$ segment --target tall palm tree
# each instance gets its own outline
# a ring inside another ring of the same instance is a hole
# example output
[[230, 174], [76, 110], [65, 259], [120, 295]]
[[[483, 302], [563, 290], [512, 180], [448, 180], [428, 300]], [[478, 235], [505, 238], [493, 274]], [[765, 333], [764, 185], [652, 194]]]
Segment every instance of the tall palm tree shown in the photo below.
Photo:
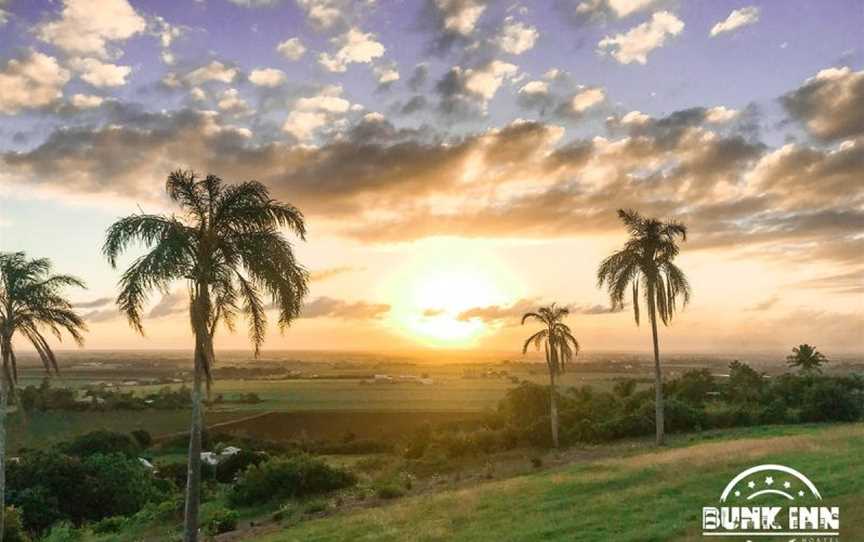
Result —
[[542, 307], [536, 312], [528, 312], [522, 316], [522, 326], [529, 319], [537, 320], [544, 328], [530, 336], [523, 345], [523, 356], [527, 351], [528, 347], [533, 343], [538, 351], [543, 345], [550, 378], [550, 415], [552, 438], [554, 447], [559, 448], [557, 397], [556, 399], [556, 377], [563, 373], [567, 364], [578, 354], [580, 347], [568, 326], [561, 321], [569, 314], [569, 309], [557, 306], [553, 303], [550, 307]]
[[191, 327], [194, 336], [193, 403], [190, 437], [185, 515], [185, 542], [195, 542], [198, 537], [202, 416], [202, 383], [206, 383], [209, 394], [215, 357], [213, 338], [220, 322], [233, 331], [238, 311], [245, 313], [256, 357], [264, 340], [267, 324], [265, 295], [279, 312], [278, 325], [282, 331], [299, 315], [307, 289], [308, 273], [295, 259], [292, 247], [283, 235], [281, 228], [287, 228], [305, 240], [305, 225], [302, 213], [295, 207], [272, 199], [266, 187], [254, 180], [226, 186], [218, 176], [209, 175], [202, 179], [190, 171], [177, 170], [167, 177], [166, 193], [180, 208], [180, 215], [135, 214], [118, 220], [108, 230], [103, 252], [111, 265], [116, 268], [118, 256], [135, 241], [145, 245], [150, 251], [134, 261], [122, 275], [117, 303], [133, 328], [143, 334], [142, 315], [149, 294], [155, 290], [166, 291], [177, 281], [186, 281], [190, 300], [189, 311]]
[[67, 332], [79, 345], [83, 344], [83, 333], [87, 329], [80, 316], [73, 310], [72, 305], [63, 295], [63, 290], [71, 286], [85, 288], [83, 282], [73, 276], [52, 274], [51, 262], [44, 258], [28, 260], [23, 252], [0, 253], [0, 352], [2, 356], [2, 378], [0, 382], [0, 542], [3, 540], [5, 525], [5, 471], [6, 437], [5, 424], [9, 397], [14, 400], [18, 374], [16, 357], [13, 345], [13, 338], [16, 334], [31, 344], [38, 354], [47, 372], [58, 371], [57, 359], [45, 336], [49, 331], [61, 340], [63, 331]]
[[828, 362], [828, 358], [816, 349], [816, 347], [808, 344], [802, 344], [792, 349], [793, 354], [786, 357], [787, 363], [790, 367], [797, 367], [801, 373], [809, 375], [815, 373], [821, 373], [821, 365]]
[[686, 241], [687, 227], [675, 221], [663, 222], [657, 219], [644, 217], [634, 210], [618, 210], [618, 214], [630, 236], [624, 247], [603, 260], [597, 272], [598, 287], [607, 286], [613, 308], [623, 308], [625, 297], [632, 288], [632, 300], [635, 320], [638, 326], [640, 321], [640, 287], [647, 305], [653, 340], [655, 375], [655, 420], [657, 445], [663, 445], [665, 441], [664, 425], [663, 384], [660, 360], [657, 321], [658, 316], [665, 326], [672, 321], [679, 300], [684, 307], [690, 300], [690, 285], [684, 273], [672, 262], [679, 253], [678, 239]]

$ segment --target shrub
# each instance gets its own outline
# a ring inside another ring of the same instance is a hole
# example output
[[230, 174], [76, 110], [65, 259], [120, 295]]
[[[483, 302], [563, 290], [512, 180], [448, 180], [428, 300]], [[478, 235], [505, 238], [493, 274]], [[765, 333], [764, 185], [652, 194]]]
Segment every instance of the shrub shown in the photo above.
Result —
[[[157, 466], [156, 476], [162, 479], [170, 481], [177, 488], [185, 488], [187, 480], [188, 467], [186, 462], [174, 462]], [[201, 478], [202, 482], [212, 480], [214, 477], [215, 468], [211, 465], [201, 462]]]
[[215, 467], [215, 476], [216, 480], [222, 483], [228, 483], [233, 482], [237, 475], [246, 470], [249, 466], [258, 465], [267, 459], [266, 456], [249, 451], [243, 450], [225, 458]]
[[385, 499], [392, 499], [401, 497], [405, 493], [402, 487], [395, 480], [383, 480], [375, 483], [374, 487], [375, 493], [378, 498]]
[[84, 466], [89, 474], [86, 491], [82, 492], [87, 498], [88, 519], [92, 518], [99, 519], [111, 516], [131, 515], [141, 509], [147, 502], [155, 500], [160, 496], [149, 474], [136, 459], [129, 459], [119, 454], [97, 454], [84, 459]]
[[25, 529], [22, 514], [18, 508], [10, 506], [6, 507], [4, 533], [3, 542], [30, 542], [30, 539]]
[[96, 454], [109, 454], [118, 453], [130, 457], [136, 457], [139, 452], [139, 448], [129, 435], [103, 430], [99, 430], [76, 437], [71, 441], [58, 446], [62, 452], [68, 455], [84, 458]]
[[832, 421], [842, 421], [847, 422], [859, 420], [862, 416], [862, 400], [857, 391], [846, 386], [840, 379], [826, 378], [820, 378], [813, 381], [812, 385], [805, 390], [801, 406], [801, 417], [803, 421], [813, 422]]
[[99, 534], [109, 534], [118, 533], [126, 527], [127, 521], [125, 517], [114, 516], [103, 519], [97, 522], [92, 525], [93, 532]]
[[151, 434], [147, 431], [142, 429], [138, 429], [131, 432], [130, 434], [134, 440], [141, 449], [145, 449], [149, 447], [153, 442]]
[[79, 542], [82, 538], [82, 534], [70, 522], [61, 522], [54, 525], [45, 537], [41, 539], [41, 542]]
[[205, 528], [205, 532], [210, 535], [215, 535], [225, 533], [236, 529], [239, 519], [239, 515], [236, 511], [224, 508], [218, 508], [210, 513], [204, 522]]
[[318, 495], [353, 485], [356, 481], [355, 477], [349, 472], [332, 467], [321, 461], [305, 454], [302, 454], [288, 458], [275, 458], [255, 466], [251, 466], [241, 475], [227, 495], [232, 505], [241, 506], [263, 503], [277, 498], [294, 498]]

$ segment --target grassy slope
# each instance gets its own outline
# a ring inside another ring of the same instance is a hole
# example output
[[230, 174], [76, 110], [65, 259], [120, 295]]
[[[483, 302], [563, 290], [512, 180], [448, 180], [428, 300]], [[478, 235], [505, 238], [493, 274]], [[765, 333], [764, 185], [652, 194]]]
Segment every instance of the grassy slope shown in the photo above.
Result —
[[[249, 539], [262, 542], [366, 540], [385, 541], [446, 541], [567, 540], [663, 541], [704, 540], [699, 534], [701, 507], [716, 503], [723, 486], [737, 473], [750, 466], [769, 462], [789, 465], [807, 474], [821, 490], [827, 503], [841, 506], [841, 541], [864, 540], [864, 424], [788, 430], [784, 428], [762, 432], [769, 435], [698, 444], [575, 465], [552, 471], [483, 484], [477, 487], [405, 499], [391, 505], [306, 522], [278, 532]], [[786, 436], [769, 436], [775, 431]]]

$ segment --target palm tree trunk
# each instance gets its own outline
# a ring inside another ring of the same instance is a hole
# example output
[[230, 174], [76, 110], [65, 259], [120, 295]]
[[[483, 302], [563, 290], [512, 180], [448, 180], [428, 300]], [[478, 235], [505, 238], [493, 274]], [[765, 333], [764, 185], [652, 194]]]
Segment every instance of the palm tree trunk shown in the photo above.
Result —
[[[6, 462], [6, 428], [7, 406], [7, 400], [8, 392], [5, 377], [0, 384], [0, 542], [3, 542], [5, 531], [5, 513], [6, 509], [5, 500], [6, 478], [5, 474]], [[9, 355], [9, 350], [4, 346], [2, 355], [4, 364], [4, 367], [8, 361]]]
[[200, 348], [196, 340], [195, 354], [194, 381], [192, 395], [192, 415], [188, 456], [187, 481], [184, 517], [184, 542], [198, 542], [198, 524], [200, 492], [202, 429], [202, 417], [201, 413], [202, 393]]
[[558, 431], [559, 427], [558, 416], [555, 376], [554, 372], [550, 372], [550, 415], [553, 444], [555, 449], [559, 449], [559, 436]]
[[648, 292], [649, 317], [651, 323], [654, 353], [655, 383], [655, 414], [656, 442], [657, 446], [663, 446], [665, 443], [665, 431], [664, 408], [663, 385], [662, 372], [660, 362], [658, 332], [657, 328], [656, 315], [655, 294], [653, 286], [649, 285]]

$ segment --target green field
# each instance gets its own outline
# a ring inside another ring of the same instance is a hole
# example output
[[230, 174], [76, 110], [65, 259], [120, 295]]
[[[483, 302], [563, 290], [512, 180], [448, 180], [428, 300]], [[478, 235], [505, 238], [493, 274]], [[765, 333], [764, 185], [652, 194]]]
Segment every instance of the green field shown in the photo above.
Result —
[[[406, 498], [390, 505], [344, 513], [247, 536], [241, 539], [257, 542], [368, 541], [582, 541], [613, 540], [617, 542], [686, 541], [706, 540], [700, 534], [701, 507], [715, 505], [725, 484], [744, 468], [765, 463], [785, 464], [804, 472], [820, 489], [826, 504], [841, 507], [841, 540], [850, 542], [864, 539], [864, 424], [760, 430], [769, 435], [778, 432], [786, 436], [746, 437], [709, 442], [696, 438], [697, 443], [656, 451], [642, 450], [632, 455], [581, 462], [544, 472], [484, 483], [474, 487]], [[758, 430], [746, 430], [743, 434], [759, 434]], [[743, 432], [733, 432], [729, 435], [741, 436]]]

